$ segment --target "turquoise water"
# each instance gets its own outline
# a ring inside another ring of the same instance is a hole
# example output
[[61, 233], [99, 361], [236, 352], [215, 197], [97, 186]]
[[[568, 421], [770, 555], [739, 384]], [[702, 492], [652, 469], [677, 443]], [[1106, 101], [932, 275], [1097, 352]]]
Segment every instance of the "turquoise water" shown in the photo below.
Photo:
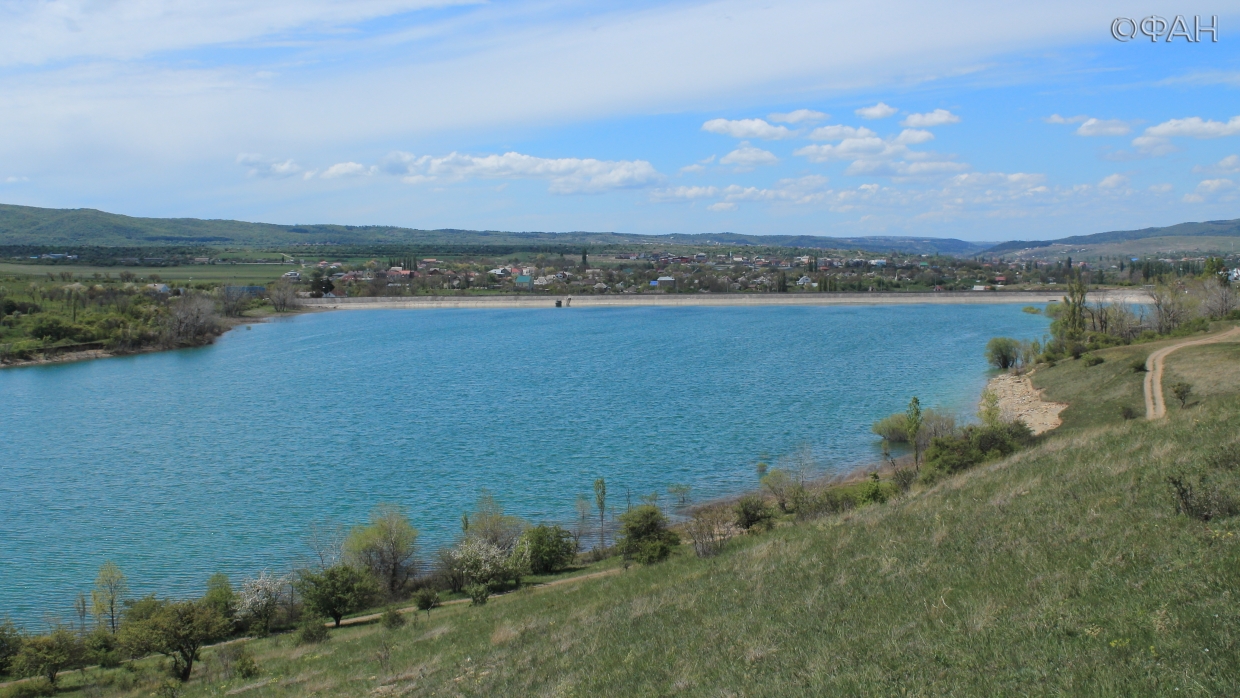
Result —
[[199, 594], [212, 571], [241, 576], [265, 569], [283, 571], [307, 558], [306, 533], [313, 522], [359, 523], [378, 501], [404, 504], [421, 533], [424, 551], [451, 538], [481, 488], [495, 492], [510, 511], [533, 521], [570, 521], [575, 497], [605, 476], [613, 504], [681, 482], [691, 484], [695, 500], [732, 493], [755, 485], [754, 465], [810, 445], [826, 472], [877, 458], [869, 424], [919, 396], [923, 404], [970, 412], [987, 377], [982, 348], [991, 336], [1041, 337], [1048, 321], [1011, 306], [938, 306], [357, 311], [305, 315], [233, 331], [206, 348], [71, 364], [0, 371], [0, 391], [8, 411], [0, 428], [0, 612], [34, 625], [48, 610], [67, 618], [76, 592], [90, 589], [97, 567], [108, 558], [120, 563], [136, 593]]

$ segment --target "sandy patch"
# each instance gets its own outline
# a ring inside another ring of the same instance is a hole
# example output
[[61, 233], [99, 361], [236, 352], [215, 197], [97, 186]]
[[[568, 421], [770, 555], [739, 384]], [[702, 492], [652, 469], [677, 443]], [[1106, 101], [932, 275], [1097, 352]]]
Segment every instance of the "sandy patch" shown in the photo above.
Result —
[[988, 389], [996, 394], [1004, 418], [1022, 421], [1037, 435], [1058, 427], [1062, 422], [1058, 415], [1069, 405], [1042, 400], [1041, 392], [1033, 387], [1028, 376], [1019, 376], [1005, 373], [992, 378], [987, 385]]

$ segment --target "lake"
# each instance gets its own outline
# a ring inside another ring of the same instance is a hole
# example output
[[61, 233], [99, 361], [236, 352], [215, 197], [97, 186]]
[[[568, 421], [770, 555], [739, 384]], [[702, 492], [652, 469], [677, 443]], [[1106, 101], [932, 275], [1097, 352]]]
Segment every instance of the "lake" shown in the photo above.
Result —
[[134, 594], [197, 595], [215, 570], [239, 578], [262, 570], [285, 571], [308, 558], [306, 534], [315, 522], [361, 523], [377, 502], [402, 504], [421, 533], [423, 552], [452, 539], [480, 490], [488, 487], [511, 513], [536, 521], [572, 521], [576, 495], [590, 493], [595, 478], [606, 477], [610, 503], [623, 508], [627, 489], [632, 500], [675, 483], [690, 484], [695, 501], [756, 487], [755, 465], [809, 446], [825, 474], [878, 459], [878, 441], [868, 430], [874, 420], [904, 408], [913, 394], [925, 405], [971, 413], [988, 376], [982, 348], [993, 335], [1040, 339], [1049, 321], [1013, 305], [357, 311], [309, 314], [233, 330], [208, 348], [0, 371], [6, 413], [0, 431], [0, 616], [9, 615], [35, 629], [49, 611], [68, 620], [77, 591], [89, 591], [100, 563], [114, 559], [128, 575]]

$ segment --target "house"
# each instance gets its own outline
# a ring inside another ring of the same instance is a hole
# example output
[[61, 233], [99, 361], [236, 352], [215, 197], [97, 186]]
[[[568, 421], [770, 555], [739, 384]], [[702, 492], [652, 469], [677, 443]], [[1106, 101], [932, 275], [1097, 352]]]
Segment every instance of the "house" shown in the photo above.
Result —
[[595, 292], [605, 292], [608, 288], [607, 284], [601, 282], [594, 285], [593, 288]]
[[809, 276], [804, 275], [796, 282], [798, 286], [808, 286], [813, 285], [813, 283]]
[[515, 287], [519, 290], [524, 290], [533, 291], [535, 282], [530, 275], [523, 274], [517, 276], [515, 280]]
[[676, 281], [674, 277], [668, 276], [662, 276], [657, 279], [656, 285], [661, 288], [666, 287], [675, 287]]

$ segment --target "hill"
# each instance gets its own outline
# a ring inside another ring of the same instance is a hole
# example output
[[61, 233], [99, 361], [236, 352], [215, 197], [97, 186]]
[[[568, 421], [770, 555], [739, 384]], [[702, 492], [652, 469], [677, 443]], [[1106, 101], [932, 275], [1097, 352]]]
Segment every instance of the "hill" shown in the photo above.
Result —
[[[496, 598], [484, 606], [450, 605], [394, 631], [373, 624], [341, 628], [325, 644], [294, 646], [287, 636], [250, 641], [261, 672], [257, 678], [227, 678], [210, 654], [200, 677], [185, 686], [183, 695], [307, 696], [312, 695], [753, 695], [1237, 695], [1240, 686], [1235, 590], [1240, 562], [1240, 518], [1224, 515], [1205, 522], [1178, 513], [1168, 478], [1186, 475], [1207, 498], [1240, 486], [1240, 344], [1183, 349], [1168, 363], [1169, 380], [1192, 379], [1203, 393], [1162, 421], [1122, 421], [1119, 407], [1140, 401], [1141, 377], [1129, 368], [1159, 343], [1100, 350], [1101, 365], [1067, 360], [1034, 376], [1051, 398], [1072, 401], [1063, 426], [1031, 449], [892, 501], [732, 540], [721, 556], [702, 559], [684, 551], [666, 563]], [[138, 668], [117, 671], [105, 695], [148, 695]]]
[[[1077, 247], [1107, 245], [1156, 238], [1240, 238], [1240, 219], [1201, 222], [1190, 222], [1164, 227], [1154, 227], [1135, 230], [1106, 232], [1041, 241], [1011, 241], [998, 244], [986, 250], [986, 254], [1000, 254], [1058, 246]], [[1216, 245], [1217, 241], [1211, 241], [1210, 245]]]
[[454, 229], [424, 230], [387, 226], [364, 226], [313, 224], [286, 225], [225, 220], [143, 218], [126, 216], [90, 209], [50, 209], [0, 204], [0, 245], [133, 247], [164, 245], [228, 247], [262, 247], [304, 245], [442, 245], [582, 247], [611, 247], [640, 245], [735, 246], [766, 246], [929, 254], [967, 255], [982, 250], [986, 245], [951, 239], [896, 237], [759, 236], [730, 233], [710, 234], [678, 234], [654, 236], [600, 232], [525, 232], [460, 230]]

